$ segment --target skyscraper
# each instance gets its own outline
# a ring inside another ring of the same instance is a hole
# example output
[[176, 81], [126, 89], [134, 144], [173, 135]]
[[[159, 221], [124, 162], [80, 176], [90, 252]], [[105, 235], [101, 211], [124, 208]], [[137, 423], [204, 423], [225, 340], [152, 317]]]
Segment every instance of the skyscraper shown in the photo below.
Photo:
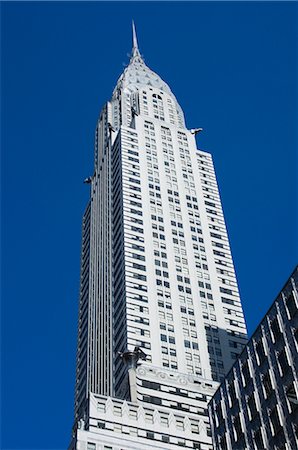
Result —
[[[130, 62], [118, 80], [110, 101], [103, 106], [96, 128], [94, 174], [84, 181], [91, 184], [90, 198], [83, 219], [79, 316], [75, 403], [75, 423], [71, 448], [100, 449], [101, 442], [119, 444], [122, 448], [175, 448], [178, 444], [190, 448], [211, 449], [207, 403], [246, 342], [246, 331], [211, 154], [197, 149], [195, 136], [201, 129], [187, 130], [182, 109], [167, 84], [145, 64], [139, 50], [135, 29], [133, 25], [133, 47]], [[88, 432], [94, 435], [89, 443]], [[123, 435], [128, 439], [124, 446]]]

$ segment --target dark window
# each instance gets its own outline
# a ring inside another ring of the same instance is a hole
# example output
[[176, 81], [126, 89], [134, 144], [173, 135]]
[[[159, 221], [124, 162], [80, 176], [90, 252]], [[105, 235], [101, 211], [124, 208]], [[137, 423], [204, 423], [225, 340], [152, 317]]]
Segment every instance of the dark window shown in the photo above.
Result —
[[147, 431], [147, 438], [150, 439], [154, 439], [154, 433], [152, 432]]
[[[143, 265], [135, 263], [133, 263], [133, 268], [143, 271], [147, 270], [145, 269], [147, 268]], [[143, 258], [141, 255], [140, 259]], [[135, 255], [138, 256], [140, 255]], [[138, 259], [140, 258], [135, 258]]]
[[227, 444], [226, 438], [227, 437], [223, 436], [219, 439], [220, 450], [226, 450], [228, 449]]
[[146, 279], [148, 278], [144, 275], [139, 274], [135, 273], [133, 274], [133, 278], [144, 281], [148, 280]]
[[298, 345], [298, 328], [294, 329], [293, 334], [296, 342]]
[[291, 412], [292, 412], [297, 409], [298, 405], [298, 400], [297, 395], [294, 384], [293, 382], [287, 386], [286, 389], [286, 395], [289, 401], [290, 405]]
[[280, 444], [280, 446], [279, 444], [277, 448], [276, 446], [276, 450], [288, 450], [288, 447], [286, 445], [288, 444]]
[[228, 389], [230, 397], [232, 407], [236, 404], [237, 400], [236, 392], [234, 382], [232, 382], [234, 381], [230, 382]]
[[127, 179], [130, 181], [128, 182], [137, 183], [135, 184], [140, 184], [140, 180], [132, 178]]
[[262, 380], [263, 384], [266, 394], [267, 397], [269, 397], [273, 390], [271, 379], [269, 372], [268, 372], [263, 376]]
[[143, 401], [146, 402], [154, 404], [161, 405], [162, 403], [162, 402], [161, 398], [152, 396], [144, 395], [143, 396]]
[[244, 380], [245, 386], [247, 386], [251, 379], [249, 367], [247, 361], [244, 365], [243, 363], [242, 370], [242, 372]]
[[266, 356], [262, 339], [261, 339], [257, 342], [256, 347], [256, 352], [258, 357], [259, 363], [260, 366], [265, 360], [266, 358]]
[[289, 313], [290, 318], [292, 319], [295, 315], [297, 311], [297, 308], [293, 292], [291, 292], [288, 296], [285, 301], [286, 303], [287, 308]]
[[283, 349], [278, 355], [278, 360], [280, 367], [282, 375], [283, 377], [288, 372], [289, 368], [289, 364], [285, 349]]
[[277, 406], [275, 406], [275, 407], [271, 409], [270, 414], [269, 413], [271, 423], [274, 431], [275, 436], [276, 435], [281, 427], [280, 421], [278, 413]]
[[242, 430], [240, 417], [238, 414], [235, 418], [234, 416], [234, 421], [233, 421], [235, 432], [236, 437], [236, 441], [238, 441], [242, 436]]
[[257, 412], [257, 408], [254, 395], [252, 392], [252, 395], [249, 397], [247, 402], [251, 417], [252, 420], [256, 415], [258, 411]]
[[254, 432], [254, 437], [255, 449], [258, 450], [265, 450], [262, 434], [261, 429], [259, 429]]
[[270, 326], [271, 328], [275, 343], [277, 341], [281, 334], [281, 332], [279, 324], [277, 317], [275, 317], [271, 322]]
[[144, 234], [143, 233], [143, 229], [137, 227], [131, 226], [131, 230], [136, 232]]
[[220, 426], [222, 422], [223, 418], [221, 403], [218, 403], [216, 406], [215, 410], [217, 417], [218, 422], [218, 426]]
[[162, 386], [158, 383], [152, 382], [146, 380], [142, 380], [142, 386], [146, 387], [147, 388], [157, 390], [159, 391], [161, 387]]
[[221, 297], [222, 302], [228, 304], [234, 305], [235, 303], [235, 301], [224, 297]]

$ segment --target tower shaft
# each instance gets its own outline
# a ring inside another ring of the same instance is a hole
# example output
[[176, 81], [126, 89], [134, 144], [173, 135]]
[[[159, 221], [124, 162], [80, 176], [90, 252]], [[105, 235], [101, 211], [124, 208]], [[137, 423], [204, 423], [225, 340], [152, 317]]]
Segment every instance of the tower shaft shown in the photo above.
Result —
[[[186, 128], [182, 110], [167, 84], [145, 65], [138, 49], [136, 34], [134, 28], [132, 57], [128, 66], [118, 81], [111, 100], [103, 108], [96, 130], [94, 174], [92, 178], [90, 198], [83, 220], [83, 232], [75, 413], [77, 422], [88, 431], [92, 421], [91, 411], [95, 403], [103, 405], [104, 412], [114, 401], [107, 398], [122, 399], [121, 412], [131, 399], [139, 404], [138, 414], [144, 414], [146, 404], [160, 408], [154, 413], [160, 422], [163, 416], [175, 423], [169, 436], [192, 427], [202, 434], [196, 448], [211, 448], [206, 404], [218, 383], [229, 369], [246, 342], [246, 331], [220, 198], [211, 155], [197, 148], [194, 131]], [[138, 363], [137, 368], [128, 368], [119, 354], [133, 351], [137, 346], [146, 354], [146, 361]], [[190, 435], [189, 442], [195, 439]]]

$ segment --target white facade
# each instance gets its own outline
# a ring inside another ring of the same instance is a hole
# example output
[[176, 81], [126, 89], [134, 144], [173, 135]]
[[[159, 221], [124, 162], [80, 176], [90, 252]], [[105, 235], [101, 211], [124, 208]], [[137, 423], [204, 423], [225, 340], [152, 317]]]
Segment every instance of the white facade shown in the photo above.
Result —
[[[140, 389], [143, 380], [160, 385], [159, 395], [170, 403], [180, 397], [180, 401], [191, 406], [189, 411], [172, 408], [168, 405], [163, 406], [141, 401], [133, 402], [94, 394], [90, 394], [88, 418], [87, 422], [79, 421], [79, 427], [76, 433], [76, 439], [74, 449], [79, 450], [96, 450], [110, 448], [114, 450], [145, 449], [171, 450], [180, 446], [191, 449], [210, 450], [210, 435], [209, 421], [205, 403], [210, 400], [218, 383], [211, 382], [188, 375], [153, 367], [152, 365], [143, 365], [137, 369], [137, 383]], [[202, 410], [199, 417], [198, 409]]]
[[[103, 108], [96, 131], [95, 168], [91, 181], [91, 198], [84, 216], [76, 391], [76, 422], [82, 418], [89, 425], [90, 393], [130, 400], [132, 387], [128, 381], [128, 370], [119, 354], [138, 347], [147, 355], [146, 360], [137, 370], [149, 374], [144, 365], [157, 368], [164, 373], [172, 373], [163, 384], [171, 386], [171, 381], [179, 372], [180, 378], [197, 377], [196, 389], [206, 383], [214, 388], [214, 383], [221, 381], [246, 342], [246, 331], [211, 154], [197, 149], [194, 130], [188, 130], [185, 126], [183, 112], [167, 84], [146, 66], [139, 52], [134, 31], [132, 58], [118, 81], [111, 100]], [[137, 380], [135, 398], [139, 404], [150, 403], [196, 416], [206, 423], [206, 407], [201, 407], [196, 399], [183, 393], [187, 401], [179, 401], [181, 395], [162, 387], [169, 394], [162, 395], [160, 383], [143, 380]], [[203, 438], [199, 442], [203, 449], [206, 443]], [[208, 435], [209, 448], [212, 443]]]

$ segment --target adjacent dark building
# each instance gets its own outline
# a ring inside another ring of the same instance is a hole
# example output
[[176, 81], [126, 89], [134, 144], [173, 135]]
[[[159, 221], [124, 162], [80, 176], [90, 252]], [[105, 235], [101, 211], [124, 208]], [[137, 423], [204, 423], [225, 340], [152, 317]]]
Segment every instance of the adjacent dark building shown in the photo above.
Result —
[[296, 268], [239, 357], [215, 394], [209, 404], [209, 411], [215, 450], [269, 450], [296, 450], [298, 446], [298, 399], [297, 376], [298, 322], [297, 306], [298, 302], [297, 288], [298, 268]]

